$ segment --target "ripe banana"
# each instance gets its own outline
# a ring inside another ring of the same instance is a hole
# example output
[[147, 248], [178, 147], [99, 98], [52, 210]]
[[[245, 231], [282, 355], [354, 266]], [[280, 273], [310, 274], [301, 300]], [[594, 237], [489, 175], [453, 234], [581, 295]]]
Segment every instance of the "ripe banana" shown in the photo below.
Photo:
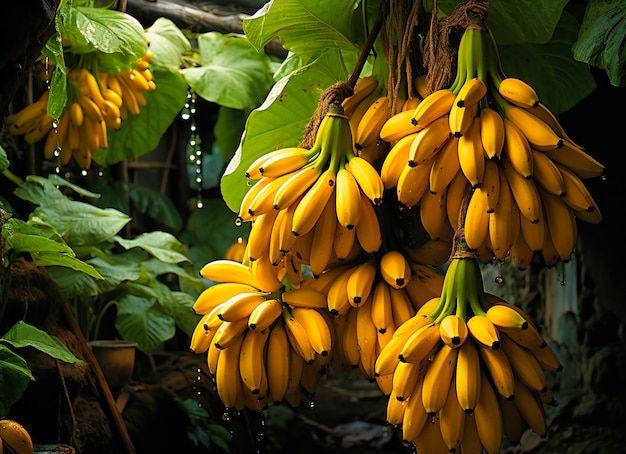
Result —
[[479, 115], [481, 120], [481, 132], [480, 134], [483, 147], [487, 158], [490, 159], [499, 158], [503, 149], [505, 141], [505, 135], [504, 122], [502, 116], [494, 109], [487, 107], [481, 107]]
[[551, 150], [545, 152], [548, 157], [553, 160], [562, 164], [577, 174], [581, 178], [596, 178], [602, 176], [605, 171], [605, 166], [590, 155], [581, 147], [576, 145], [569, 140], [564, 140], [562, 147]]
[[260, 291], [251, 285], [229, 282], [224, 282], [212, 285], [201, 292], [194, 303], [192, 308], [195, 314], [208, 314], [214, 307], [230, 298], [243, 292]]
[[436, 323], [430, 323], [416, 330], [407, 338], [398, 355], [401, 362], [421, 362], [426, 360], [431, 356], [432, 352], [439, 348], [442, 343], [439, 333], [439, 325]]
[[224, 321], [231, 322], [237, 321], [244, 318], [248, 318], [250, 314], [261, 302], [265, 301], [265, 295], [257, 291], [250, 292], [243, 292], [233, 296], [224, 302], [217, 314], [220, 319]]
[[272, 245], [272, 236], [280, 229], [275, 228], [276, 222], [279, 212], [278, 210], [271, 210], [266, 213], [257, 216], [251, 223], [251, 228], [248, 237], [247, 258], [250, 262], [254, 261], [267, 254], [271, 254], [270, 249]]
[[589, 190], [579, 176], [573, 171], [560, 163], [556, 163], [556, 166], [562, 175], [564, 184], [564, 194], [561, 199], [575, 211], [592, 212], [598, 209], [595, 201]]
[[410, 147], [416, 136], [415, 134], [410, 134], [397, 141], [389, 151], [383, 162], [380, 172], [381, 181], [382, 181], [385, 189], [390, 189], [395, 187], [402, 171], [407, 165]]
[[398, 289], [403, 288], [408, 284], [412, 271], [409, 263], [406, 257], [399, 251], [389, 250], [381, 258], [379, 264], [379, 269], [382, 277], [389, 286]]
[[344, 167], [339, 169], [337, 173], [335, 194], [336, 216], [340, 225], [348, 229], [354, 229], [360, 218], [360, 188], [352, 173]]
[[424, 98], [416, 108], [413, 114], [413, 125], [425, 127], [433, 121], [449, 113], [454, 103], [456, 97], [455, 93], [448, 89], [441, 89], [435, 91]]
[[33, 441], [30, 434], [22, 424], [12, 419], [0, 419], [0, 446], [6, 453], [26, 454], [30, 454], [34, 453], [34, 448]]
[[569, 261], [575, 248], [577, 239], [577, 223], [576, 218], [572, 209], [563, 199], [539, 189], [540, 194], [544, 208], [545, 219], [547, 228], [553, 245], [557, 252], [560, 259], [564, 262]]
[[467, 338], [468, 332], [466, 321], [461, 317], [455, 314], [449, 314], [442, 319], [440, 323], [440, 336], [443, 342], [450, 348], [458, 348], [462, 346]]
[[240, 335], [235, 337], [231, 345], [227, 348], [220, 350], [215, 369], [215, 381], [219, 397], [226, 409], [231, 409], [242, 410], [245, 405], [243, 403], [243, 392], [240, 374], [239, 363], [241, 347], [244, 336]]
[[388, 120], [389, 97], [385, 94], [374, 101], [363, 115], [356, 129], [356, 133], [354, 137], [354, 142], [357, 149], [361, 149], [366, 147], [377, 140], [383, 125]]
[[502, 336], [502, 349], [508, 358], [515, 375], [515, 379], [519, 380], [532, 390], [541, 393], [546, 392], [548, 388], [543, 368], [531, 352], [505, 336]]
[[336, 169], [328, 168], [322, 173], [318, 179], [304, 195], [296, 207], [293, 215], [292, 226], [292, 231], [295, 236], [300, 236], [305, 234], [310, 231], [318, 220], [324, 208], [331, 197], [334, 197], [336, 183]]
[[410, 146], [408, 156], [408, 165], [413, 167], [427, 162], [436, 155], [450, 138], [452, 136], [448, 121], [448, 116], [444, 115], [426, 125], [421, 131], [417, 132], [413, 141]]
[[[248, 318], [248, 326], [251, 331], [263, 331], [270, 327], [279, 317], [282, 313], [282, 305], [278, 299], [274, 298], [269, 298], [260, 303], [253, 309]], [[285, 294], [283, 292], [283, 299]]]
[[292, 307], [291, 314], [296, 320], [300, 322], [308, 334], [309, 341], [315, 352], [322, 356], [329, 356], [332, 352], [332, 335], [331, 330], [332, 326], [328, 323], [326, 318], [321, 314], [320, 309], [304, 307]]
[[383, 125], [380, 132], [380, 136], [381, 140], [394, 144], [399, 140], [406, 136], [420, 131], [425, 126], [413, 124], [413, 110], [403, 110], [390, 117]]
[[474, 340], [479, 344], [491, 350], [497, 350], [500, 346], [500, 337], [499, 332], [495, 325], [484, 315], [477, 315], [475, 314], [467, 320], [467, 325], [469, 333]]
[[350, 303], [354, 307], [358, 307], [366, 301], [372, 292], [373, 286], [378, 269], [375, 258], [371, 257], [369, 259], [354, 267], [346, 284], [348, 298]]
[[504, 153], [514, 170], [527, 179], [533, 176], [533, 155], [531, 151], [531, 147], [526, 137], [519, 127], [509, 119], [504, 119], [505, 136], [504, 147]]
[[429, 161], [420, 165], [414, 166], [410, 166], [405, 163], [397, 180], [396, 189], [396, 195], [400, 209], [409, 209], [418, 205], [424, 195], [428, 191], [429, 183], [429, 178], [431, 171], [431, 165]]
[[506, 353], [502, 348], [492, 349], [479, 344], [477, 348], [481, 358], [492, 381], [496, 390], [503, 396], [508, 399], [514, 398], [514, 384], [516, 380], [513, 369], [511, 365], [510, 360]]
[[481, 188], [475, 188], [469, 201], [466, 212], [464, 228], [465, 240], [469, 248], [476, 250], [487, 240], [489, 233], [490, 216], [484, 203], [484, 197], [480, 194]]
[[547, 425], [545, 411], [543, 404], [536, 394], [519, 380], [517, 380], [515, 384], [515, 397], [514, 402], [523, 418], [531, 429], [538, 435], [544, 438], [547, 433]]
[[474, 117], [473, 121], [466, 134], [462, 135], [459, 139], [458, 144], [458, 151], [460, 167], [464, 175], [474, 188], [480, 187], [482, 182], [485, 170], [485, 156], [480, 135], [480, 117]]
[[513, 168], [509, 159], [505, 156], [501, 161], [503, 173], [511, 190], [515, 202], [519, 208], [520, 213], [528, 219], [532, 223], [537, 223], [542, 216], [542, 198], [535, 182], [532, 178], [525, 178]]
[[247, 330], [247, 317], [233, 322], [223, 321], [217, 329], [211, 342], [220, 350], [226, 350], [232, 345], [238, 342], [238, 338], [239, 340]]
[[361, 194], [361, 213], [359, 222], [355, 228], [358, 242], [364, 252], [371, 254], [378, 251], [382, 243], [382, 235], [380, 226], [376, 212], [372, 203], [362, 192]]
[[481, 365], [478, 351], [473, 341], [468, 340], [460, 346], [456, 365], [455, 378], [455, 382], [458, 401], [461, 407], [466, 413], [471, 414], [476, 406], [479, 398], [481, 386]]
[[542, 151], [552, 150], [563, 146], [563, 141], [552, 129], [549, 125], [539, 118], [534, 115], [524, 108], [513, 105], [507, 105], [505, 108], [505, 118], [513, 122], [522, 132], [526, 137], [531, 145], [535, 148]]
[[451, 107], [449, 118], [449, 125], [451, 133], [456, 137], [460, 137], [466, 134], [472, 126], [476, 118], [480, 119], [479, 114], [479, 108], [478, 104], [472, 104], [465, 107], [460, 107], [456, 104]]
[[539, 99], [537, 93], [531, 85], [521, 79], [510, 77], [505, 77], [500, 83], [498, 87], [498, 91], [503, 98], [515, 105], [522, 108], [535, 108], [539, 103]]
[[556, 164], [546, 153], [532, 148], [533, 162], [533, 177], [536, 183], [550, 193], [558, 197], [563, 197], [566, 193], [564, 178]]
[[446, 192], [438, 193], [435, 194], [427, 190], [422, 197], [419, 206], [421, 223], [424, 229], [428, 234], [431, 240], [438, 240], [446, 238], [446, 233], [452, 229], [448, 221], [446, 201]]
[[316, 353], [311, 343], [308, 332], [300, 320], [296, 319], [293, 315], [291, 311], [287, 306], [283, 306], [283, 313], [282, 317], [287, 335], [292, 349], [296, 351], [300, 358], [307, 364], [313, 364]]
[[272, 400], [276, 404], [281, 403], [286, 393], [289, 381], [290, 357], [290, 347], [283, 323], [276, 323], [271, 329], [267, 343], [266, 362], [266, 369], [269, 394]]
[[384, 185], [379, 173], [371, 163], [361, 157], [355, 156], [348, 156], [348, 160], [345, 165], [345, 169], [351, 173], [358, 184], [362, 192], [371, 200], [374, 205], [381, 205], [383, 195]]
[[[300, 198], [320, 177], [321, 173], [320, 168], [313, 165], [303, 167], [294, 169], [284, 173], [289, 173], [293, 172], [289, 178], [284, 181], [274, 194], [272, 204], [275, 210], [284, 210]], [[280, 176], [281, 175], [277, 175], [273, 178]]]
[[335, 198], [331, 197], [326, 204], [318, 220], [313, 228], [313, 237], [311, 245], [311, 250], [308, 262], [310, 270], [314, 277], [319, 275], [328, 267], [331, 262], [334, 251], [333, 244], [336, 230], [338, 223]]
[[455, 348], [451, 348], [446, 345], [442, 345], [440, 349], [435, 353], [432, 360], [425, 370], [422, 397], [422, 402], [425, 410], [430, 416], [434, 416], [443, 408], [445, 401], [448, 396], [451, 383], [453, 379], [459, 350]]
[[359, 77], [356, 82], [354, 87], [352, 96], [347, 97], [342, 103], [346, 115], [350, 116], [361, 102], [378, 88], [378, 82], [374, 76], [370, 75], [365, 77]]
[[372, 304], [372, 297], [370, 296], [358, 307], [352, 307], [349, 311], [356, 311], [356, 325], [357, 345], [359, 356], [359, 370], [366, 379], [371, 380], [375, 380], [375, 364], [377, 357], [377, 347], [378, 331], [373, 322], [371, 314]]
[[372, 304], [371, 313], [372, 321], [376, 327], [379, 333], [385, 334], [390, 327], [395, 327], [396, 325], [393, 316], [393, 304], [389, 284], [383, 279], [378, 278], [375, 282], [372, 295]]
[[265, 350], [269, 339], [270, 329], [259, 331], [246, 330], [243, 338], [239, 356], [239, 371], [243, 385], [249, 389], [251, 393], [258, 398], [266, 396], [268, 389]]
[[452, 380], [448, 391], [448, 395], [444, 404], [439, 414], [440, 420], [440, 429], [442, 437], [449, 451], [454, 453], [460, 446], [465, 427], [466, 414], [459, 404], [457, 396], [455, 380]]
[[499, 454], [502, 445], [504, 430], [503, 425], [502, 412], [497, 394], [485, 372], [483, 372], [480, 381], [481, 385], [478, 402], [473, 413], [479, 438], [487, 454]]
[[200, 271], [200, 275], [204, 278], [212, 281], [225, 283], [226, 282], [237, 283], [246, 285], [257, 288], [256, 283], [248, 266], [241, 263], [230, 260], [222, 259], [217, 259], [205, 264]]
[[[404, 403], [404, 411], [402, 415], [402, 421], [401, 426], [403, 443], [415, 443], [419, 435], [428, 423], [428, 416], [423, 407], [421, 398], [422, 394], [422, 380], [418, 380], [415, 384], [414, 388], [410, 394], [414, 397]], [[390, 400], [394, 397], [390, 396]]]

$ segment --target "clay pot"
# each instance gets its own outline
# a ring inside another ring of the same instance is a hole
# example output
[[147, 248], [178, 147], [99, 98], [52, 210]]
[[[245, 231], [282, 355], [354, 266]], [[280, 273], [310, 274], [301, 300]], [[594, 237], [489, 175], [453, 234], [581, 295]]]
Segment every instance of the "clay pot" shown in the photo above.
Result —
[[134, 368], [135, 359], [136, 343], [122, 340], [96, 340], [88, 342], [111, 389], [117, 389], [128, 383], [131, 379]]

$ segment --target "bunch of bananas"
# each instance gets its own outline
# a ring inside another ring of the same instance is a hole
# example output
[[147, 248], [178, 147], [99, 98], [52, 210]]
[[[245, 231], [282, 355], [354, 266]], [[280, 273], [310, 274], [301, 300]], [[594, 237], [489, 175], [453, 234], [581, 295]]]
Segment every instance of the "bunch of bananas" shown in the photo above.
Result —
[[518, 445], [522, 434], [529, 428], [543, 437], [547, 431], [544, 405], [556, 403], [546, 380], [545, 371], [561, 371], [561, 363], [530, 316], [519, 308], [483, 290], [480, 270], [477, 259], [466, 250], [455, 255], [446, 273], [441, 294], [425, 303], [414, 315], [398, 327], [390, 340], [382, 349], [375, 363], [376, 376], [390, 376], [392, 386], [388, 393], [387, 421], [393, 425], [401, 428], [404, 441], [415, 444], [419, 452], [457, 452], [498, 454], [505, 436], [513, 445]]
[[91, 156], [94, 151], [108, 147], [107, 129], [120, 129], [122, 120], [126, 119], [129, 113], [138, 116], [141, 107], [146, 106], [145, 92], [157, 89], [148, 65], [153, 55], [148, 51], [133, 69], [116, 75], [101, 72], [96, 75], [84, 67], [66, 68], [68, 84], [68, 103], [57, 121], [47, 114], [49, 93], [47, 89], [36, 102], [7, 117], [6, 126], [8, 132], [15, 135], [23, 135], [26, 143], [33, 144], [45, 139], [43, 146], [44, 159], [59, 159], [62, 165], [66, 165], [73, 159], [81, 169], [88, 169], [91, 165]]
[[34, 447], [32, 439], [29, 433], [22, 424], [14, 420], [8, 419], [0, 419], [0, 453], [4, 452], [10, 454], [34, 454]]
[[418, 207], [424, 227], [432, 239], [445, 237], [460, 227], [458, 214], [463, 206], [468, 206], [463, 225], [468, 246], [477, 251], [481, 261], [502, 260], [510, 253], [520, 269], [527, 267], [535, 252], [541, 253], [547, 266], [570, 260], [577, 236], [577, 219], [596, 224], [603, 218], [583, 179], [602, 176], [605, 167], [568, 136], [553, 113], [539, 100], [534, 89], [522, 80], [505, 76], [500, 67], [496, 46], [488, 31], [477, 25], [470, 25], [464, 32], [459, 46], [456, 79], [450, 87], [437, 90], [426, 96], [410, 115], [403, 112], [389, 118], [382, 128], [381, 139], [391, 141], [391, 148], [382, 165], [381, 176], [386, 189], [395, 188], [399, 206], [406, 209]]

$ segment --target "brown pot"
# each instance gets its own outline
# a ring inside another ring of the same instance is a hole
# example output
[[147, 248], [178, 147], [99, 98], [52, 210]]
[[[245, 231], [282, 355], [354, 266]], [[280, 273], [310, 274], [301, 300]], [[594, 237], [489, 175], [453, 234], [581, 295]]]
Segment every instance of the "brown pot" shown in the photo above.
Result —
[[135, 358], [135, 354], [137, 343], [121, 340], [96, 340], [88, 342], [111, 389], [119, 388], [128, 383], [131, 379], [134, 368]]

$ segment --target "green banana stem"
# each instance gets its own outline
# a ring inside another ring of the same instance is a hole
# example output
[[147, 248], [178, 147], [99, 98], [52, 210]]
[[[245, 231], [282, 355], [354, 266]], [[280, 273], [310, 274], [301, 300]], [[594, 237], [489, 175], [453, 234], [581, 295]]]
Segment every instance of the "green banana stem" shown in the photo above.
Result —
[[468, 29], [466, 29], [461, 38], [457, 54], [457, 68], [456, 75], [455, 79], [450, 88], [456, 95], [466, 80], [467, 75], [466, 62], [466, 54], [467, 52], [465, 48], [466, 41], [468, 40]]
[[477, 33], [476, 40], [476, 44], [474, 50], [474, 54], [476, 57], [476, 68], [477, 78], [484, 82], [487, 86], [488, 80], [488, 62], [489, 54], [485, 44], [484, 33], [488, 33], [487, 31], [481, 30]]
[[501, 63], [496, 43], [491, 32], [486, 30], [489, 36], [484, 41], [483, 49], [484, 49], [486, 59], [488, 60], [487, 71], [489, 77], [497, 92], [504, 77], [506, 77], [501, 67]]
[[442, 314], [455, 309], [449, 307], [452, 305], [456, 306], [456, 301], [454, 301], [456, 272], [458, 265], [459, 265], [458, 260], [452, 260], [446, 271], [439, 303], [437, 306], [428, 316], [436, 321], [443, 319]]

